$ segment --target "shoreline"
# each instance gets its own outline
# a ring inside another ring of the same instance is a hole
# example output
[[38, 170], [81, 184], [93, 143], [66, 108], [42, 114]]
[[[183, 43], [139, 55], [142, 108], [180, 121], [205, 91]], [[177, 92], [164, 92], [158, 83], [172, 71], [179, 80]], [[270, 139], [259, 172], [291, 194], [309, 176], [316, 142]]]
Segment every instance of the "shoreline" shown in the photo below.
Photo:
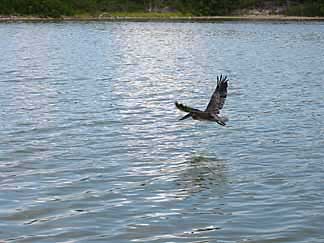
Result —
[[67, 16], [56, 18], [47, 17], [25, 16], [0, 16], [0, 22], [16, 22], [24, 21], [29, 22], [36, 21], [34, 22], [40, 21], [44, 22], [49, 21], [137, 21], [141, 22], [150, 21], [166, 21], [195, 22], [204, 21], [208, 22], [227, 21], [324, 21], [324, 17], [317, 17], [295, 16], [271, 15], [244, 15], [240, 16], [173, 16], [169, 17], [157, 16], [106, 16], [102, 17], [100, 16], [96, 17], [86, 16], [77, 16], [67, 17]]

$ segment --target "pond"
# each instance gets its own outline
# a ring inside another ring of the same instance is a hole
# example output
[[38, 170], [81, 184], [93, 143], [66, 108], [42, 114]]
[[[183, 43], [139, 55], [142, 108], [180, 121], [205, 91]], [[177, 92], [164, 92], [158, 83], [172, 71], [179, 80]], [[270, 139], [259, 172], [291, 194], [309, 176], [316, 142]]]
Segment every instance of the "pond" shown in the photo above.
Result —
[[[0, 241], [9, 242], [218, 242], [224, 243], [261, 242], [323, 242], [324, 212], [324, 22], [237, 22], [208, 23], [188, 22], [0, 22]], [[212, 122], [178, 121], [185, 114], [174, 107], [176, 101], [204, 110], [216, 85], [216, 76], [226, 74], [229, 78], [228, 96], [222, 111], [230, 119], [225, 127]]]

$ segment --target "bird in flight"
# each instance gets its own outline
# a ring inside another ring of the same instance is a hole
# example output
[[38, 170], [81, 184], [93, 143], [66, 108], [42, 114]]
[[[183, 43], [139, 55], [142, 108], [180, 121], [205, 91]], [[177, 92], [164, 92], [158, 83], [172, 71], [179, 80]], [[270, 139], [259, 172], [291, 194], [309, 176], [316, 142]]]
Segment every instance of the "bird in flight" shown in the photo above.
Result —
[[204, 112], [198, 109], [192, 108], [177, 102], [177, 100], [175, 103], [176, 107], [180, 110], [188, 113], [183, 117], [179, 120], [183, 120], [191, 117], [192, 119], [197, 120], [201, 120], [212, 121], [216, 122], [221, 125], [223, 126], [227, 125], [225, 123], [228, 119], [224, 117], [219, 116], [220, 110], [223, 108], [227, 94], [227, 90], [228, 82], [227, 76], [225, 76], [219, 75], [221, 76], [217, 76], [217, 85], [215, 90], [211, 97], [211, 98]]

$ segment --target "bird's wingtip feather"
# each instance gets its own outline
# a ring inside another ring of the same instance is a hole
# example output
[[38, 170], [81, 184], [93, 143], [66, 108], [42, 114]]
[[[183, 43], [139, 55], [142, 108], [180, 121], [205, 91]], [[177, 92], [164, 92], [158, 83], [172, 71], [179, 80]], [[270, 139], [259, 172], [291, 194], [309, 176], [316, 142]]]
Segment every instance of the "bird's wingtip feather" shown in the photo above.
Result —
[[217, 76], [217, 84], [223, 83], [227, 83], [229, 80], [227, 76], [228, 75], [224, 75], [223, 77], [222, 73], [220, 76]]

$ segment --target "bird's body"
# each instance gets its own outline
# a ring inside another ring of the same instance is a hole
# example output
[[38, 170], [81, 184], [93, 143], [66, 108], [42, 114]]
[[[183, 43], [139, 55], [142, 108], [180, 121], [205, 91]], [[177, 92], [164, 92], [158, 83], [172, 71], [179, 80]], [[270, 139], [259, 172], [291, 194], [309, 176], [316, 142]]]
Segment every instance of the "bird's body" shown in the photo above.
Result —
[[225, 123], [228, 119], [224, 117], [219, 116], [219, 111], [223, 108], [224, 104], [227, 94], [227, 89], [228, 83], [227, 85], [228, 80], [226, 76], [224, 78], [222, 75], [219, 77], [217, 77], [217, 86], [211, 98], [209, 103], [206, 108], [205, 111], [203, 111], [186, 106], [177, 102], [175, 102], [176, 107], [180, 110], [189, 113], [179, 120], [183, 120], [191, 117], [191, 118], [195, 120], [200, 120], [213, 121], [225, 127]]

